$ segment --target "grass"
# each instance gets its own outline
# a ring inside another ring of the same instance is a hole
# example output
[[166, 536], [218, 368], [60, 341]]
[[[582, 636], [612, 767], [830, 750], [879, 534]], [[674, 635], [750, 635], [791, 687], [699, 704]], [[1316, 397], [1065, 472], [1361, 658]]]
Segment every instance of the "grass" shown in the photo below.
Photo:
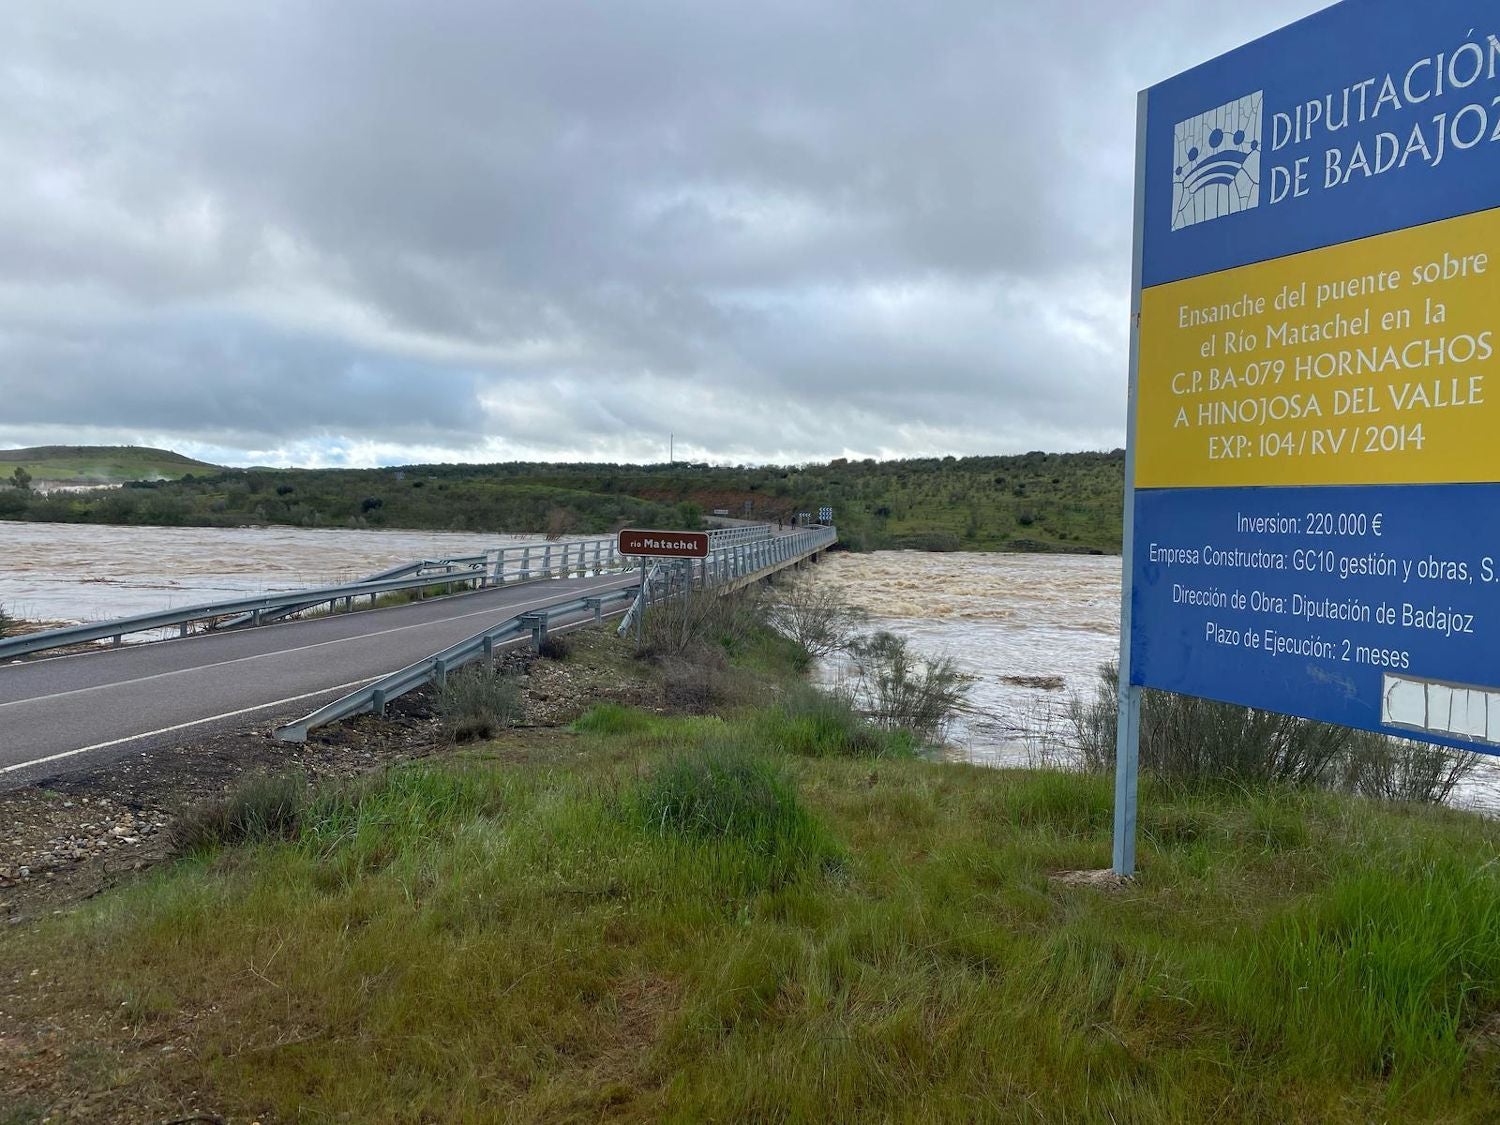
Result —
[[0, 450], [0, 463], [7, 478], [18, 464], [39, 481], [94, 483], [149, 479], [177, 479], [189, 473], [217, 472], [219, 467], [166, 450], [129, 446], [43, 446]]
[[873, 726], [856, 713], [849, 700], [817, 690], [807, 685], [799, 685], [788, 690], [776, 706], [764, 709], [756, 716], [755, 737], [763, 745], [782, 752], [815, 757], [833, 756], [862, 758], [911, 757], [917, 753], [917, 745], [912, 735], [904, 729], [886, 729]]
[[[199, 848], [172, 867], [63, 916], [0, 934], [0, 983], [12, 1018], [38, 1028], [66, 1012], [79, 1059], [100, 1047], [113, 1094], [154, 1110], [203, 1089], [223, 1116], [319, 1120], [622, 1120], [1493, 1121], [1500, 1103], [1500, 827], [1472, 816], [1310, 792], [1142, 788], [1141, 879], [1120, 892], [1058, 885], [1048, 873], [1108, 864], [1111, 796], [1106, 777], [982, 769], [910, 758], [784, 753], [769, 736], [782, 717], [672, 718], [604, 706], [579, 719], [572, 733], [511, 732], [466, 756], [395, 767], [364, 784], [310, 795], [291, 833], [246, 834], [244, 844]], [[165, 1057], [150, 1043], [186, 1034], [191, 1049]]]
[[299, 832], [308, 799], [304, 779], [290, 774], [251, 777], [224, 799], [210, 802], [184, 812], [171, 827], [171, 843], [174, 853], [184, 855], [226, 846], [279, 840], [293, 837]]

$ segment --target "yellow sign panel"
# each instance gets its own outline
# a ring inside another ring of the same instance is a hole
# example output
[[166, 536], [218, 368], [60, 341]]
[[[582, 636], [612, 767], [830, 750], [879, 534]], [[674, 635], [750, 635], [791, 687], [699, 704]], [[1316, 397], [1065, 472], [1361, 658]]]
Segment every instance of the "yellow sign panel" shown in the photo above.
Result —
[[1500, 208], [1147, 289], [1142, 294], [1139, 355], [1136, 480], [1138, 488], [1488, 482], [1500, 480]]

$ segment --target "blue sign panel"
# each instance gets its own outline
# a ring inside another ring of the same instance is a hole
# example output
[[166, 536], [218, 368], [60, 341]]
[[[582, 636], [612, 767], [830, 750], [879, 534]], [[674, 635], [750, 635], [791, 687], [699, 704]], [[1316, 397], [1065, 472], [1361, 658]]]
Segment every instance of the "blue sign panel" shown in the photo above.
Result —
[[1171, 690], [1317, 718], [1367, 730], [1417, 734], [1453, 744], [1500, 743], [1500, 535], [1474, 512], [1500, 512], [1500, 485], [1148, 490], [1137, 493], [1133, 592], [1136, 629], [1132, 669], [1138, 682]]
[[1494, 207], [1500, 178], [1500, 5], [1484, 0], [1349, 0], [1150, 89], [1145, 177], [1147, 199], [1142, 283], [1146, 287]]
[[1500, 5], [1491, 0], [1349, 0], [1145, 92], [1138, 164], [1137, 290], [1127, 536], [1128, 628], [1121, 663], [1127, 682], [1500, 754], [1500, 327]]

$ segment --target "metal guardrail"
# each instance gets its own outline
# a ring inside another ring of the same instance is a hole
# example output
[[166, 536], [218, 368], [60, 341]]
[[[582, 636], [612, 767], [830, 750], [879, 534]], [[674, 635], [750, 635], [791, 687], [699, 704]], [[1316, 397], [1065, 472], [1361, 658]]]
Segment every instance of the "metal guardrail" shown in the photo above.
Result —
[[[210, 626], [257, 625], [321, 605], [352, 607], [354, 598], [369, 597], [372, 605], [380, 594], [462, 582], [488, 587], [516, 581], [616, 572], [635, 566], [635, 560], [620, 555], [616, 538], [506, 545], [479, 555], [413, 562], [352, 583], [246, 597], [37, 632], [0, 641], [0, 662], [43, 651], [101, 640], [112, 640], [118, 646], [127, 635], [177, 627], [184, 637], [194, 622], [208, 622]], [[751, 576], [832, 543], [837, 538], [834, 528], [818, 527], [776, 537], [767, 524], [710, 531], [710, 556], [692, 564], [696, 585], [744, 584]]]
[[282, 741], [303, 743], [311, 729], [367, 711], [383, 714], [387, 702], [430, 682], [443, 683], [449, 673], [477, 659], [490, 659], [497, 647], [530, 635], [538, 646], [546, 637], [550, 619], [570, 617], [592, 611], [596, 621], [637, 599], [638, 587], [633, 586], [592, 597], [578, 598], [519, 614], [426, 658], [339, 698], [293, 723], [276, 729], [275, 736]]
[[184, 636], [191, 622], [214, 619], [234, 614], [247, 614], [256, 621], [266, 612], [298, 604], [311, 605], [369, 596], [372, 600], [380, 594], [453, 582], [474, 581], [482, 577], [478, 572], [456, 572], [449, 574], [434, 574], [254, 596], [54, 629], [0, 640], [0, 661], [48, 649], [112, 638], [118, 643], [124, 635], [178, 626]]
[[719, 548], [711, 547], [708, 559], [661, 562], [651, 567], [643, 582], [597, 597], [585, 597], [519, 614], [427, 658], [335, 700], [316, 711], [274, 732], [281, 741], [304, 742], [310, 729], [366, 711], [382, 712], [389, 701], [433, 681], [441, 684], [449, 672], [482, 656], [492, 656], [495, 646], [522, 637], [529, 629], [538, 646], [545, 638], [550, 615], [566, 616], [592, 608], [595, 620], [628, 605], [620, 630], [626, 632], [645, 598], [648, 604], [690, 589], [722, 587], [727, 592], [828, 547], [837, 540], [836, 528], [820, 526], [781, 536], [766, 536]]
[[711, 550], [733, 546], [742, 543], [763, 540], [773, 537], [770, 524], [757, 524], [748, 526], [740, 526], [711, 529], [707, 532]]
[[785, 534], [739, 543], [721, 550], [711, 550], [709, 557], [699, 562], [694, 571], [700, 586], [709, 587], [728, 585], [733, 588], [753, 580], [792, 561], [828, 548], [837, 540], [837, 529], [831, 526], [817, 526]]
[[262, 624], [327, 603], [333, 608], [342, 600], [350, 609], [355, 598], [369, 596], [372, 604], [380, 594], [469, 581], [482, 588], [518, 581], [620, 571], [634, 563], [619, 556], [617, 538], [596, 539], [511, 545], [493, 548], [483, 554], [408, 563], [354, 582], [200, 604], [117, 619], [63, 627], [0, 640], [0, 662], [51, 649], [100, 640], [113, 640], [117, 646], [124, 636], [178, 626], [180, 636], [187, 636], [189, 624], [205, 621], [218, 628]]
[[[383, 571], [360, 578], [350, 585], [361, 586], [389, 579], [412, 576], [430, 572], [438, 573], [438, 577], [461, 570], [472, 570], [483, 561], [484, 555], [441, 560], [421, 560], [401, 564]], [[224, 630], [275, 622], [320, 605], [322, 601], [313, 601], [262, 612], [258, 615], [243, 614], [221, 620], [217, 619], [210, 622], [209, 629]]]

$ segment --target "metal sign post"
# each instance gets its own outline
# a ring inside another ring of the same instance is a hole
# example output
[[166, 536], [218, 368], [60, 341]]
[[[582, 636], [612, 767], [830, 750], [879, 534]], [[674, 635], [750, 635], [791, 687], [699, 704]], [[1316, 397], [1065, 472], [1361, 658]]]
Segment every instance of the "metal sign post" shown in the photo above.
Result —
[[1127, 435], [1123, 518], [1120, 650], [1118, 666], [1118, 700], [1113, 851], [1113, 871], [1123, 877], [1133, 876], [1135, 870], [1141, 689], [1132, 682], [1131, 649], [1135, 531], [1134, 510], [1135, 506], [1134, 473], [1136, 410], [1139, 359], [1141, 268], [1143, 250], [1147, 120], [1148, 100], [1144, 92], [1138, 95], [1129, 376], [1127, 400]]
[[627, 557], [639, 557], [641, 572], [640, 597], [635, 621], [638, 652], [643, 647], [643, 621], [647, 603], [648, 563], [654, 559], [707, 559], [711, 542], [704, 532], [683, 532], [648, 529], [623, 529], [618, 534], [618, 554]]

